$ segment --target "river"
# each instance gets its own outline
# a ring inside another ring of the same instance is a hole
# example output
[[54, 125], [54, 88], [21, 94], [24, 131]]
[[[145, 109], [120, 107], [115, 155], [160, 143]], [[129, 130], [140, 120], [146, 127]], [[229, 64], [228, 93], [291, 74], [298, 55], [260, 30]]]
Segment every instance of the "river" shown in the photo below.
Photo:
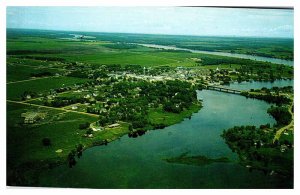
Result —
[[294, 62], [289, 60], [285, 60], [276, 58], [265, 57], [252, 55], [242, 54], [233, 53], [221, 52], [209, 51], [197, 50], [182, 48], [177, 47], [173, 46], [168, 46], [152, 44], [136, 44], [139, 45], [152, 48], [166, 49], [175, 50], [180, 50], [189, 51], [193, 53], [198, 53], [214, 55], [222, 56], [239, 58], [246, 59], [254, 60], [258, 61], [269, 62], [276, 64], [282, 64], [290, 66], [293, 66]]
[[[220, 136], [223, 130], [238, 125], [257, 125], [269, 123], [274, 124], [275, 120], [267, 114], [267, 109], [271, 106], [263, 101], [252, 99], [248, 99], [242, 96], [214, 91], [203, 90], [197, 92], [199, 98], [203, 99], [203, 108], [189, 119], [161, 130], [148, 131], [145, 135], [137, 138], [131, 138], [125, 136], [105, 146], [93, 147], [85, 151], [74, 168], [68, 168], [67, 164], [42, 172], [40, 176], [40, 186], [59, 187], [102, 188], [223, 188], [282, 188], [291, 187], [289, 182], [285, 183], [279, 178], [274, 175], [265, 175], [262, 171], [251, 171], [237, 163], [237, 155], [231, 151]], [[230, 159], [231, 163], [216, 163], [200, 166], [167, 163], [164, 158], [175, 157], [188, 151], [189, 155], [203, 155], [212, 158], [226, 157]], [[255, 87], [259, 88], [263, 86], [269, 87], [276, 86], [276, 82], [280, 82], [282, 86], [293, 85], [293, 81], [277, 81], [273, 83], [266, 82], [238, 83], [233, 83], [231, 87], [237, 89], [243, 89]]]

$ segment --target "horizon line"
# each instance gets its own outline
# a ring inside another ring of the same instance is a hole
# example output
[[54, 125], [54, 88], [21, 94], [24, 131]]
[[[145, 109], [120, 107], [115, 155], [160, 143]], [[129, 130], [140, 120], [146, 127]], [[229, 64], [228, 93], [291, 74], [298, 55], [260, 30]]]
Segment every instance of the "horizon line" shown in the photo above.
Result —
[[202, 35], [184, 34], [167, 34], [161, 33], [153, 34], [149, 33], [133, 32], [116, 32], [98, 31], [84, 31], [76, 30], [50, 29], [31, 28], [16, 28], [6, 27], [6, 30], [10, 29], [21, 30], [31, 30], [50, 31], [55, 31], [72, 32], [76, 32], [95, 33], [105, 33], [110, 34], [108, 33], [114, 34], [112, 33], [119, 34], [129, 34], [148, 35], [157, 35], [176, 36], [185, 36], [204, 37], [219, 37], [238, 38], [269, 38], [288, 39], [294, 39], [294, 35], [293, 37], [275, 36], [274, 37], [270, 36], [256, 36], [248, 35], [250, 36], [242, 35]]

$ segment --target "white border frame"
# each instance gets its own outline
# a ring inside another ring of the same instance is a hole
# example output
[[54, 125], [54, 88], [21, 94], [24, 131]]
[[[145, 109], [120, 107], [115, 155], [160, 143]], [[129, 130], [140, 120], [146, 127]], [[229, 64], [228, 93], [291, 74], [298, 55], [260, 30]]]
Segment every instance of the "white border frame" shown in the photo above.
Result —
[[[260, 193], [265, 194], [269, 191], [273, 194], [276, 193], [287, 193], [296, 194], [299, 189], [299, 156], [299, 137], [297, 132], [299, 125], [298, 118], [299, 120], [299, 103], [300, 99], [298, 95], [300, 92], [298, 75], [300, 67], [298, 66], [300, 61], [299, 56], [300, 51], [299, 46], [300, 34], [299, 29], [300, 9], [298, 0], [223, 0], [209, 0], [205, 1], [201, 0], [174, 0], [170, 1], [154, 0], [146, 0], [142, 1], [130, 0], [0, 0], [0, 63], [2, 67], [0, 79], [1, 86], [0, 90], [1, 104], [1, 128], [0, 145], [1, 156], [0, 165], [1, 181], [0, 185], [1, 193], [10, 194], [17, 194], [29, 192], [33, 194], [52, 193], [65, 193], [83, 194], [81, 193], [97, 194], [102, 193], [109, 194], [117, 192], [132, 194], [136, 194], [171, 193], [177, 195], [177, 194], [188, 193], [194, 194], [199, 193], [218, 193], [222, 194], [226, 193], [235, 194], [252, 194]], [[244, 191], [236, 190], [169, 190], [96, 190], [82, 189], [40, 188], [22, 188], [6, 187], [6, 7], [8, 6], [206, 6], [247, 7], [294, 7], [294, 52], [295, 56], [294, 61], [294, 70], [295, 106], [296, 107], [295, 112], [295, 151], [294, 155], [295, 163], [294, 174], [295, 172], [294, 187], [295, 190], [243, 190]]]

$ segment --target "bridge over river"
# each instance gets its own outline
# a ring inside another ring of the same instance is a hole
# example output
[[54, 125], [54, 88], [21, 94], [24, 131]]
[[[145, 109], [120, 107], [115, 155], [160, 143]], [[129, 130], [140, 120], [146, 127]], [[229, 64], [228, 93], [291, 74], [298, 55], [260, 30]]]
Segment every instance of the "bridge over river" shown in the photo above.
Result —
[[209, 90], [211, 90], [223, 92], [235, 94], [240, 94], [242, 91], [241, 90], [233, 89], [225, 87], [218, 85], [208, 85], [205, 87]]

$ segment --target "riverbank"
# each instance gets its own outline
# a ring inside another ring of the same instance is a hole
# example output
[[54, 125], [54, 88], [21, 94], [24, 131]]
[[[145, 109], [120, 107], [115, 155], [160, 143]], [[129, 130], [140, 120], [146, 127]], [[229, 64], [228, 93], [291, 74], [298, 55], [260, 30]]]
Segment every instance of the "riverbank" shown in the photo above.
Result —
[[[41, 186], [56, 187], [106, 188], [225, 188], [280, 188], [278, 184], [277, 176], [266, 176], [261, 172], [255, 171], [251, 172], [246, 168], [236, 162], [236, 154], [232, 153], [220, 135], [224, 129], [237, 125], [249, 124], [258, 126], [267, 123], [274, 124], [275, 120], [266, 113], [269, 106], [267, 103], [259, 100], [250, 99], [237, 95], [206, 90], [197, 91], [198, 99], [203, 99], [203, 106], [200, 112], [195, 113], [191, 118], [157, 131], [150, 131], [135, 139], [131, 138], [127, 136], [123, 136], [120, 140], [112, 142], [105, 147], [93, 147], [85, 151], [82, 159], [79, 160], [77, 165], [71, 169], [64, 165], [48, 171], [41, 173], [40, 182]], [[170, 163], [163, 160], [180, 156], [182, 154], [188, 152], [192, 164]], [[202, 166], [202, 162], [208, 162], [203, 156], [209, 159], [219, 159], [226, 156], [231, 163], [215, 162]], [[195, 163], [201, 165], [199, 166], [194, 166], [194, 157], [196, 157]], [[81, 180], [84, 170], [84, 177], [89, 179], [85, 180]], [[117, 173], [123, 177], [115, 177]]]
[[237, 153], [239, 157], [239, 163], [252, 170], [255, 169], [263, 171], [266, 174], [272, 175], [277, 174], [283, 177], [287, 177], [291, 181], [293, 176], [294, 142], [294, 138], [293, 125], [294, 121], [293, 104], [293, 86], [287, 86], [285, 87], [274, 87], [269, 89], [265, 88], [259, 89], [252, 89], [249, 91], [245, 91], [240, 94], [246, 97], [258, 99], [266, 101], [266, 102], [276, 104], [276, 106], [272, 106], [266, 111], [276, 120], [276, 124], [272, 126], [269, 124], [262, 125], [258, 128], [254, 126], [236, 126], [223, 131], [222, 136], [232, 151]]
[[[129, 123], [123, 122], [119, 122], [120, 126], [112, 128], [106, 127], [105, 130], [92, 132], [90, 137], [84, 137], [87, 130], [81, 130], [77, 127], [82, 123], [82, 119], [78, 121], [72, 121], [73, 125], [70, 127], [75, 129], [69, 129], [65, 127], [66, 132], [73, 131], [68, 137], [62, 136], [62, 139], [67, 139], [68, 141], [62, 146], [58, 148], [56, 143], [61, 141], [51, 138], [52, 144], [49, 146], [42, 146], [40, 142], [39, 151], [26, 150], [22, 150], [23, 155], [18, 155], [18, 150], [10, 148], [12, 143], [10, 141], [9, 150], [14, 150], [16, 155], [14, 163], [10, 161], [8, 165], [7, 176], [7, 185], [14, 186], [38, 186], [38, 173], [43, 170], [53, 168], [68, 163], [67, 158], [70, 151], [75, 150], [78, 144], [83, 144], [83, 151], [95, 146], [106, 145], [116, 140], [125, 135], [130, 133], [129, 127]], [[150, 110], [149, 117], [150, 125], [144, 130], [153, 130], [159, 126], [163, 128], [181, 122], [186, 118], [190, 118], [194, 112], [198, 112], [201, 108], [201, 102], [196, 102], [188, 108], [177, 114], [165, 112], [160, 108]], [[56, 125], [55, 127], [50, 123], [40, 126], [39, 129], [43, 129], [49, 131], [53, 131], [54, 134], [62, 135], [61, 132], [57, 132], [55, 131], [62, 129]], [[32, 137], [33, 140], [29, 141], [30, 138], [27, 135], [27, 146], [33, 147], [32, 144], [37, 142], [42, 139], [42, 135], [40, 138]], [[62, 117], [59, 124], [64, 125], [69, 117]], [[14, 112], [14, 115], [19, 115], [19, 112]], [[76, 161], [80, 161], [80, 159], [76, 157]], [[9, 137], [16, 137], [10, 134]], [[17, 127], [9, 127], [10, 129]], [[31, 131], [26, 127], [27, 131]], [[19, 158], [23, 156], [27, 158]]]
[[172, 46], [161, 45], [153, 44], [136, 44], [138, 45], [146, 47], [153, 48], [169, 50], [178, 50], [185, 51], [193, 53], [207, 54], [212, 55], [227, 57], [231, 57], [236, 58], [246, 59], [264, 62], [268, 62], [276, 64], [281, 64], [291, 66], [293, 66], [294, 62], [290, 60], [288, 60], [277, 58], [273, 58], [255, 55], [251, 55], [235, 53], [224, 52], [214, 51], [197, 50], [193, 49], [183, 48]]

